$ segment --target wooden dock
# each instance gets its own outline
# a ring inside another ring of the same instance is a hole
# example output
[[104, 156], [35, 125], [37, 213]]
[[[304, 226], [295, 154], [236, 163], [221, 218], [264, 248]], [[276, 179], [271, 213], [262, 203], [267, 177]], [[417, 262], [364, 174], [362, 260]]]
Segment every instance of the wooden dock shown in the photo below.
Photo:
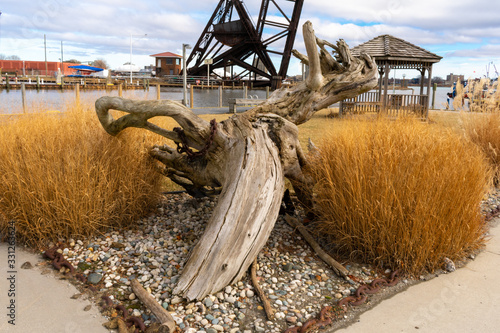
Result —
[[[134, 78], [131, 84], [129, 78], [110, 78], [112, 79], [90, 77], [86, 78], [72, 77], [64, 77], [60, 83], [57, 83], [55, 77], [45, 77], [28, 76], [24, 77], [8, 77], [8, 84], [4, 78], [0, 78], [0, 89], [10, 90], [21, 89], [22, 83], [25, 83], [25, 89], [42, 89], [53, 90], [58, 89], [62, 90], [69, 89], [75, 89], [75, 86], [78, 84], [82, 90], [111, 90], [116, 89], [131, 90], [135, 90], [139, 89], [148, 90], [150, 86], [165, 88], [163, 87], [182, 88], [183, 86], [182, 82], [171, 82], [163, 80], [160, 78]], [[210, 86], [206, 85], [203, 80], [199, 80], [189, 79], [188, 86], [197, 89], [219, 89], [220, 86], [223, 89], [243, 89], [266, 90], [266, 87], [257, 87], [233, 84], [234, 82], [230, 84], [213, 80]]]

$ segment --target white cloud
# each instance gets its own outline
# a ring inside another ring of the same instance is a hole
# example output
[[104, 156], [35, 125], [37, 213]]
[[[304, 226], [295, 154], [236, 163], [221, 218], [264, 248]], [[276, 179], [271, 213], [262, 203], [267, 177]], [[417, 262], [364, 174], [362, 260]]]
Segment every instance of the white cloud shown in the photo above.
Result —
[[[128, 61], [130, 49], [130, 34], [148, 34], [147, 38], [133, 38], [134, 61], [141, 66], [151, 64], [150, 54], [167, 51], [179, 53], [182, 43], [195, 44], [220, 0], [164, 0], [160, 1], [106, 0], [88, 0], [84, 2], [65, 0], [3, 0], [0, 19], [0, 53], [18, 55], [28, 60], [42, 60], [44, 55], [43, 48], [43, 35], [47, 34], [49, 58], [60, 57], [60, 40], [64, 42], [64, 59], [77, 58], [83, 59], [103, 57], [114, 67]], [[420, 46], [445, 57], [435, 68], [436, 73], [456, 72], [460, 69], [471, 70], [489, 58], [495, 61], [500, 53], [500, 23], [498, 19], [500, 1], [478, 0], [474, 3], [462, 0], [447, 1], [359, 0], [343, 1], [305, 0], [300, 22], [311, 20], [319, 37], [335, 42], [342, 37], [352, 46], [382, 34], [390, 34]], [[245, 0], [244, 4], [255, 21], [260, 9], [261, 1]], [[283, 21], [281, 15], [271, 3], [268, 17], [274, 21]], [[295, 45], [299, 51], [304, 52], [301, 29], [299, 28]], [[282, 0], [275, 0], [289, 13], [293, 2]], [[289, 74], [296, 74], [300, 67], [297, 63], [292, 63]], [[475, 59], [464, 64], [465, 59]], [[454, 65], [457, 69], [451, 70]]]
[[470, 49], [458, 50], [448, 53], [447, 56], [452, 57], [478, 58], [486, 58], [490, 59], [492, 58], [496, 59], [500, 59], [500, 43], [495, 45], [485, 45], [474, 49]]
[[487, 0], [477, 0], [473, 3], [465, 0], [442, 1], [428, 0], [413, 1], [393, 0], [353, 0], [341, 2], [337, 1], [307, 0], [307, 4], [304, 8], [302, 17], [317, 16], [320, 12], [324, 18], [330, 18], [333, 22], [340, 19], [364, 23], [388, 23], [396, 25], [417, 26], [426, 29], [445, 29], [466, 27], [486, 27], [498, 25], [498, 14], [500, 10], [500, 2]]

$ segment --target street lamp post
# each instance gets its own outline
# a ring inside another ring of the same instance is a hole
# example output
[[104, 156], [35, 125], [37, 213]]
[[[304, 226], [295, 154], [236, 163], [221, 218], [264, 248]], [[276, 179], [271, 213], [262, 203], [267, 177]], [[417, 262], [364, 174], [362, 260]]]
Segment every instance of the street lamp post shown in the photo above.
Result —
[[131, 85], [133, 83], [132, 78], [132, 38], [135, 37], [146, 37], [147, 35], [148, 34], [140, 35], [133, 35], [131, 32], [130, 37], [130, 60], [129, 64], [130, 68], [130, 81]]
[[186, 49], [191, 49], [191, 46], [188, 44], [184, 44], [182, 45], [183, 49], [183, 105], [187, 106], [187, 79], [186, 60]]

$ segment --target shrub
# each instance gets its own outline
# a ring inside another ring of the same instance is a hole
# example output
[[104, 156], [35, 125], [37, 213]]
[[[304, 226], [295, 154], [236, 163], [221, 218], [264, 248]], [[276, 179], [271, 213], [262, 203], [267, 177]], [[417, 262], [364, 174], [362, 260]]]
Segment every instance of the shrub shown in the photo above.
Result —
[[455, 260], [478, 248], [483, 244], [484, 224], [479, 208], [489, 184], [490, 170], [484, 156], [474, 145], [455, 134], [438, 127], [407, 119], [398, 121], [380, 120], [372, 122], [346, 121], [343, 127], [336, 132], [325, 136], [317, 160], [312, 163], [311, 172], [317, 183], [315, 189], [316, 205], [320, 219], [318, 225], [321, 231], [329, 235], [341, 251], [382, 266], [402, 269], [409, 273], [418, 274], [426, 270], [432, 271], [442, 264], [444, 257]]
[[5, 230], [7, 221], [15, 220], [18, 240], [33, 246], [42, 246], [48, 242], [71, 237], [86, 236], [106, 229], [111, 226], [127, 226], [140, 216], [145, 214], [156, 204], [159, 197], [160, 179], [153, 163], [148, 157], [144, 143], [149, 139], [140, 131], [128, 130], [116, 137], [111, 137], [102, 129], [92, 108], [75, 104], [62, 113], [30, 114], [17, 119], [5, 120], [0, 124], [0, 176], [0, 214], [0, 229]]

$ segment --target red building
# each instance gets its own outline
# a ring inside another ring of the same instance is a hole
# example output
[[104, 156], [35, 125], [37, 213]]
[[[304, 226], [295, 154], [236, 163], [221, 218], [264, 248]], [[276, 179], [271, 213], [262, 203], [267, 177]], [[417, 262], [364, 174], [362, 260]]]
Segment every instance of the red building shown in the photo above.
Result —
[[[47, 62], [47, 71], [45, 65], [45, 61], [35, 61], [13, 60], [0, 60], [0, 69], [2, 69], [2, 74], [6, 74], [5, 73], [18, 76], [27, 75], [33, 75], [52, 76], [56, 75], [61, 66], [61, 62]], [[68, 67], [70, 66], [74, 66], [74, 63], [63, 63], [63, 69], [60, 71], [65, 75], [71, 75], [76, 73], [76, 70]]]
[[152, 55], [150, 56], [155, 57], [156, 75], [159, 76], [173, 75], [177, 75], [181, 74], [181, 62], [182, 56], [169, 52], [160, 53]]

